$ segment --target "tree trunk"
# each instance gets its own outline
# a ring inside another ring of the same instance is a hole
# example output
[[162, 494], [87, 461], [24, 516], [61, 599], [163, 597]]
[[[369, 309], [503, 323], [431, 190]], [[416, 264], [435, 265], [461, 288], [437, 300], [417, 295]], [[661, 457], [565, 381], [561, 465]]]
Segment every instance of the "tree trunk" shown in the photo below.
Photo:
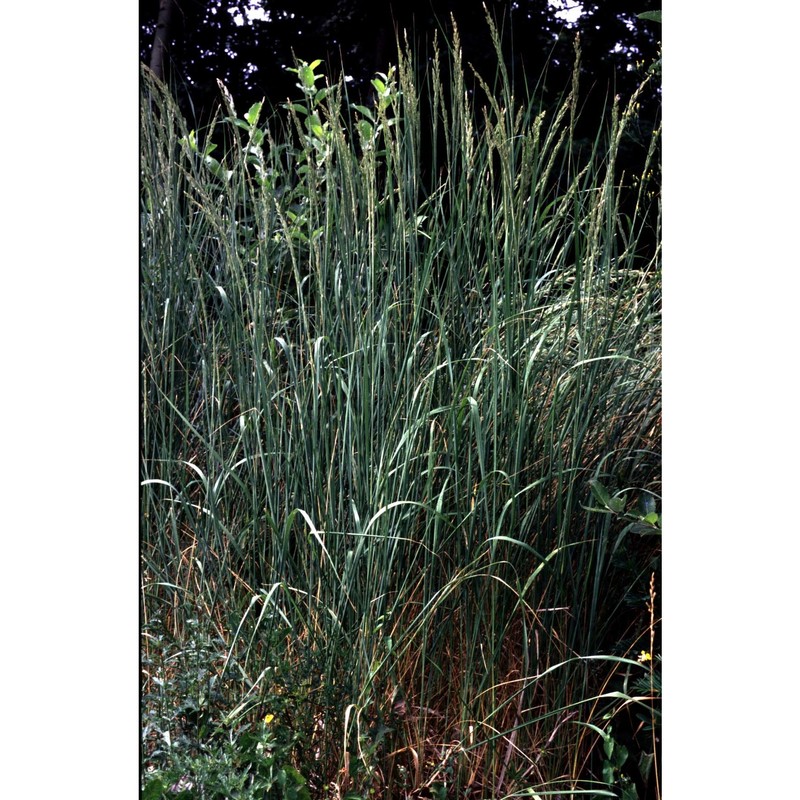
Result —
[[165, 77], [164, 67], [166, 54], [169, 48], [171, 27], [174, 5], [174, 0], [160, 0], [160, 5], [150, 63], [150, 68], [157, 77], [163, 81]]

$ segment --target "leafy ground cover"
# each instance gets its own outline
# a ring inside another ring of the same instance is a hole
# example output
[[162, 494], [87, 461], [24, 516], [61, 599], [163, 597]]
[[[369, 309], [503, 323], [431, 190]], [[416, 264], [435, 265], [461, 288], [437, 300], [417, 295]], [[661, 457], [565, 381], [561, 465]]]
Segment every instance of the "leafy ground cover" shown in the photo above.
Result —
[[616, 174], [615, 156], [634, 130], [636, 100], [610, 103], [607, 121], [593, 142], [576, 142], [577, 77], [554, 114], [512, 96], [504, 69], [479, 94], [467, 89], [457, 36], [432, 64], [419, 65], [410, 54], [375, 79], [372, 106], [350, 105], [344, 84], [327, 83], [316, 62], [296, 64], [297, 98], [276, 110], [257, 103], [241, 115], [223, 86], [220, 113], [207, 131], [190, 130], [164, 86], [143, 73], [141, 118], [142, 790], [146, 799], [180, 798], [659, 797], [660, 241], [657, 180], [659, 130], [648, 132], [641, 175]]

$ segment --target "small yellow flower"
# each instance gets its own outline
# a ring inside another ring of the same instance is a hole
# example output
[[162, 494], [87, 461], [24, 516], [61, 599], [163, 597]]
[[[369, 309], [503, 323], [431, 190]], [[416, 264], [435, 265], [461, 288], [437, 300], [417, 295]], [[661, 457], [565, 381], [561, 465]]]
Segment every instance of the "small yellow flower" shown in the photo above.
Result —
[[645, 663], [652, 660], [652, 654], [647, 651], [642, 650], [637, 658], [640, 663]]
[[264, 718], [264, 724], [269, 725], [275, 718], [276, 717], [272, 714], [267, 714]]

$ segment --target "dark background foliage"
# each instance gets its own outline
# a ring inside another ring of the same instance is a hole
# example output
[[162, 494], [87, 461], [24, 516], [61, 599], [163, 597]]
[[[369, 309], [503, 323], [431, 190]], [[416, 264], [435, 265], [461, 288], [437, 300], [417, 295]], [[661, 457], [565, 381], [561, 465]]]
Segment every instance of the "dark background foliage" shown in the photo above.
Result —
[[[200, 122], [220, 98], [215, 79], [222, 79], [241, 108], [264, 97], [274, 105], [296, 95], [294, 76], [286, 72], [296, 57], [308, 61], [323, 59], [322, 72], [335, 79], [341, 69], [352, 78], [347, 87], [352, 99], [362, 102], [368, 100], [370, 78], [397, 62], [396, 37], [405, 30], [418, 53], [431, 51], [435, 31], [446, 40], [452, 15], [458, 25], [466, 64], [471, 64], [489, 81], [494, 75], [496, 66], [482, 0], [404, 0], [400, 2], [376, 2], [372, 0], [306, 0], [302, 3], [278, 0], [140, 0], [140, 53], [142, 62], [150, 63], [160, 5], [172, 3], [171, 21], [167, 33], [166, 77], [176, 86], [185, 111]], [[507, 63], [520, 97], [546, 74], [546, 85], [538, 88], [536, 97], [546, 105], [557, 101], [568, 81], [573, 61], [573, 42], [576, 31], [581, 37], [585, 114], [596, 119], [611, 94], [629, 95], [642, 76], [637, 64], [650, 65], [656, 59], [661, 32], [658, 23], [637, 19], [636, 14], [660, 9], [660, 0], [603, 0], [583, 4], [583, 14], [571, 25], [558, 16], [559, 9], [545, 0], [486, 0], [485, 7], [502, 30]], [[655, 119], [659, 99], [655, 89], [643, 98], [643, 118]], [[247, 10], [261, 9], [262, 18], [248, 19]], [[564, 8], [576, 4], [571, 0], [563, 0]]]

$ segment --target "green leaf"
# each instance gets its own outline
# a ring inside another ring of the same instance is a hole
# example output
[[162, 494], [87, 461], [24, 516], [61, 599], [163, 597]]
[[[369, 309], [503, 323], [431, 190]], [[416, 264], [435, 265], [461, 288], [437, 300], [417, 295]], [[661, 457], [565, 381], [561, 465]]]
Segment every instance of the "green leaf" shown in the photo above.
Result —
[[322, 77], [314, 74], [314, 70], [321, 62], [321, 60], [316, 60], [310, 64], [301, 66], [298, 72], [303, 90], [310, 90], [314, 88], [315, 81]]
[[244, 115], [244, 117], [252, 128], [256, 126], [259, 118], [262, 106], [262, 102], [257, 102], [252, 105], [248, 111]]
[[436, 800], [446, 800], [447, 795], [446, 786], [442, 783], [438, 781], [434, 781], [430, 786], [431, 793]]
[[159, 800], [162, 796], [167, 787], [165, 783], [159, 778], [153, 778], [147, 782], [147, 783], [141, 794], [141, 800]]
[[601, 504], [607, 507], [610, 507], [611, 498], [608, 492], [598, 479], [593, 479], [589, 481], [590, 488], [592, 493]]
[[633, 785], [629, 785], [623, 788], [622, 793], [621, 800], [639, 800], [639, 796], [636, 787]]
[[375, 119], [371, 111], [368, 107], [362, 105], [354, 104], [353, 103], [352, 108], [354, 108], [358, 111], [365, 117], [369, 120], [374, 123]]
[[293, 103], [288, 103], [283, 105], [283, 108], [302, 114], [305, 116], [307, 116], [309, 112], [307, 108], [301, 104]]
[[625, 529], [627, 531], [640, 535], [661, 535], [660, 527], [652, 524], [637, 523], [633, 523]]
[[324, 138], [325, 132], [318, 115], [314, 114], [307, 119], [307, 125], [310, 132], [315, 136], [320, 139]]
[[589, 481], [590, 488], [592, 493], [601, 504], [614, 513], [622, 513], [625, 508], [625, 500], [621, 497], [612, 497], [603, 485], [596, 478]]
[[251, 126], [243, 120], [236, 118], [232, 117], [228, 117], [224, 120], [244, 130], [250, 130]]
[[654, 759], [654, 754], [645, 753], [641, 753], [639, 760], [639, 771], [645, 781], [647, 781], [652, 770]]
[[358, 130], [361, 136], [365, 139], [371, 139], [373, 135], [373, 127], [368, 121], [364, 120], [359, 120], [357, 124]]
[[652, 21], [659, 23], [662, 23], [662, 11], [649, 11], [635, 15], [640, 19]]
[[620, 744], [616, 744], [613, 761], [615, 767], [620, 768], [624, 765], [628, 757], [628, 751], [626, 747]]
[[209, 169], [216, 177], [224, 182], [228, 182], [233, 174], [233, 171], [225, 169], [217, 160], [210, 156], [205, 156], [204, 161]]
[[198, 152], [198, 149], [196, 136], [196, 132], [193, 130], [189, 132], [188, 137], [182, 137], [179, 141], [180, 144], [184, 146], [188, 146], [192, 152]]
[[287, 765], [283, 768], [288, 778], [289, 776], [296, 784], [301, 785], [305, 784], [305, 779], [299, 771], [290, 765]]

